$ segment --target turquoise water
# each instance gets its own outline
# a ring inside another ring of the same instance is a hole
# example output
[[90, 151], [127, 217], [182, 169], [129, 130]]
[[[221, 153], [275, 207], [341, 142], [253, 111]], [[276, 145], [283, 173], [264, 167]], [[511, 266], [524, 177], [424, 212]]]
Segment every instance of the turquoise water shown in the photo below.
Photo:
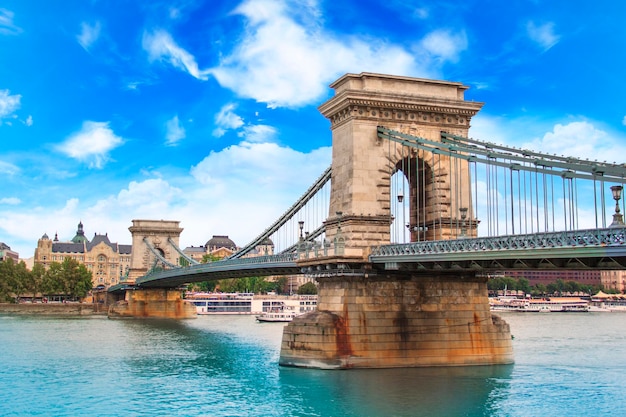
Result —
[[329, 371], [284, 368], [277, 366], [283, 323], [256, 323], [253, 316], [214, 316], [185, 321], [110, 320], [102, 317], [64, 318], [0, 316], [0, 416], [50, 415], [55, 416], [450, 416], [626, 416], [626, 313], [534, 314], [510, 314], [501, 314], [511, 324], [516, 360], [516, 365], [495, 367]]

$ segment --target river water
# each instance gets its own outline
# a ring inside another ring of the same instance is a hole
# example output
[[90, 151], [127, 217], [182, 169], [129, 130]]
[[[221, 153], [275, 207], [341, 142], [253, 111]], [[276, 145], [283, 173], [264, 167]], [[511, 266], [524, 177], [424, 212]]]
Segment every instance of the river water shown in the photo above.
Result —
[[184, 321], [134, 320], [110, 320], [104, 317], [74, 318], [55, 318], [35, 316], [0, 316], [0, 416], [337, 416], [626, 416], [626, 313], [502, 313], [502, 317], [511, 324], [516, 363], [510, 366], [455, 368], [327, 371], [278, 367], [278, 360], [283, 323], [257, 323], [253, 316], [206, 316]]

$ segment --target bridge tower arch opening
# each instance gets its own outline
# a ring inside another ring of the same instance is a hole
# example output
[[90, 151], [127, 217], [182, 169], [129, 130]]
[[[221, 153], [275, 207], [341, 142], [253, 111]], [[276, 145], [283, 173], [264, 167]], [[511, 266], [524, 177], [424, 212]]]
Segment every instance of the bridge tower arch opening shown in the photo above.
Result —
[[[329, 216], [326, 222], [326, 235], [332, 240], [340, 223], [346, 246], [346, 255], [366, 257], [372, 246], [391, 243], [392, 207], [392, 175], [399, 170], [403, 172], [409, 183], [410, 195], [405, 196], [408, 203], [414, 202], [409, 209], [409, 225], [417, 229], [422, 228], [422, 236], [426, 240], [455, 238], [460, 235], [461, 207], [467, 208], [466, 219], [474, 220], [468, 162], [381, 139], [378, 134], [379, 126], [440, 143], [442, 131], [467, 138], [471, 119], [481, 108], [483, 103], [464, 100], [464, 92], [468, 87], [460, 83], [367, 73], [345, 75], [331, 85], [335, 92], [335, 96], [319, 107], [320, 112], [331, 121], [333, 157]], [[476, 221], [472, 221], [473, 227], [468, 227], [468, 234], [474, 235]]]
[[478, 221], [474, 216], [473, 198], [470, 186], [471, 181], [468, 161], [451, 157], [441, 158], [437, 155], [402, 145], [399, 155], [391, 155], [389, 159], [392, 170], [390, 185], [390, 210], [392, 218], [391, 242], [402, 243], [433, 240], [455, 239], [461, 237], [476, 237]]

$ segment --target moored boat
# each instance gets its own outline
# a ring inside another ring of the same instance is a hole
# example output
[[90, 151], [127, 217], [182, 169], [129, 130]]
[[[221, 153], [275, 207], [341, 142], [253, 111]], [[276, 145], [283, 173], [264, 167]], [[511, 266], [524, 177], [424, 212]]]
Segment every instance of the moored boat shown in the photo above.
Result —
[[290, 322], [297, 316], [305, 313], [298, 313], [293, 306], [289, 306], [282, 303], [276, 303], [270, 310], [256, 316], [256, 319], [260, 322]]
[[275, 310], [282, 306], [287, 306], [293, 309], [296, 313], [300, 314], [317, 309], [317, 295], [297, 295], [291, 296], [269, 295], [255, 295], [252, 293], [188, 293], [185, 298], [196, 306], [197, 315], [233, 314], [242, 315], [257, 315]]
[[490, 307], [492, 311], [530, 312], [588, 312], [590, 308], [588, 301], [580, 298], [570, 297], [552, 297], [550, 298], [535, 299], [527, 298], [523, 299], [519, 298], [499, 298], [490, 300]]

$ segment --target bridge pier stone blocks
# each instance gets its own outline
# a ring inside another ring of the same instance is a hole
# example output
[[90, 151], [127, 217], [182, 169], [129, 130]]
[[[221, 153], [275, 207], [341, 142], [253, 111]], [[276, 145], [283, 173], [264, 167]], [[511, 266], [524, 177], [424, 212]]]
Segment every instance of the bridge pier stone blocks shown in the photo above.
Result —
[[296, 318], [284, 328], [279, 363], [284, 366], [308, 367], [327, 369], [492, 365], [514, 363], [509, 325], [490, 312], [487, 297], [486, 280], [470, 273], [466, 275], [441, 273], [427, 276], [406, 274], [383, 277], [377, 276], [332, 277], [319, 279], [318, 310]]
[[156, 288], [154, 289], [141, 289], [127, 290], [125, 294], [125, 299], [112, 304], [109, 308], [108, 314], [109, 318], [156, 318], [179, 319], [195, 318], [197, 314], [195, 306], [191, 303], [182, 299], [182, 294], [181, 290]]

